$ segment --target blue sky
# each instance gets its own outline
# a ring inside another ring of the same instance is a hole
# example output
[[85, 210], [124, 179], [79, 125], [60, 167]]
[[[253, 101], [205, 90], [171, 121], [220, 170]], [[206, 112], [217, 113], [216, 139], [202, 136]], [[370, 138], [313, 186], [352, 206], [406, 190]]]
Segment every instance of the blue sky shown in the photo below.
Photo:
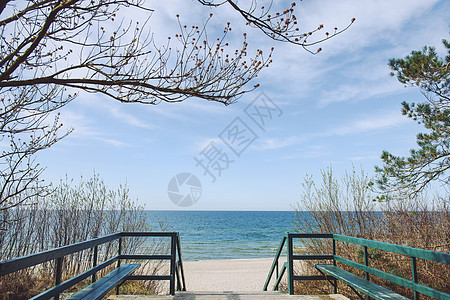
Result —
[[[239, 17], [229, 9], [216, 10], [211, 33], [229, 19], [234, 30], [229, 42], [239, 42], [241, 30], [248, 33], [251, 47], [268, 50], [271, 46], [275, 47], [273, 64], [262, 72], [253, 84], [260, 83], [259, 89], [245, 95], [235, 104], [229, 106], [192, 99], [182, 103], [147, 106], [136, 104], [122, 104], [98, 95], [81, 95], [61, 111], [61, 117], [66, 129], [75, 128], [72, 134], [39, 155], [39, 162], [47, 168], [43, 178], [56, 183], [66, 176], [77, 179], [81, 176], [90, 177], [95, 170], [111, 188], [126, 182], [134, 198], [148, 209], [182, 209], [171, 202], [167, 194], [168, 184], [172, 177], [183, 172], [191, 173], [200, 180], [202, 187], [201, 198], [189, 210], [289, 210], [299, 199], [303, 177], [307, 174], [319, 175], [321, 170], [331, 165], [338, 175], [354, 165], [373, 175], [374, 165], [381, 165], [380, 154], [384, 149], [403, 156], [415, 145], [415, 136], [422, 128], [400, 114], [401, 102], [405, 100], [420, 102], [424, 99], [419, 90], [405, 87], [389, 74], [387, 63], [390, 58], [400, 58], [427, 45], [435, 45], [439, 54], [444, 55], [441, 39], [449, 38], [450, 22], [450, 1], [315, 1], [305, 0], [297, 4], [297, 16], [308, 31], [323, 23], [328, 31], [336, 26], [342, 28], [355, 16], [356, 22], [346, 32], [320, 45], [324, 51], [314, 56], [297, 46], [269, 41], [259, 33], [244, 26]], [[150, 21], [151, 30], [163, 38], [174, 33], [175, 15], [180, 12], [181, 19], [190, 24], [210, 13], [208, 9], [200, 6], [194, 1], [166, 1], [152, 5], [155, 11]], [[196, 164], [195, 157], [200, 158], [211, 143], [232, 161], [215, 181]], [[252, 130], [254, 136], [245, 149], [236, 155], [221, 139], [236, 119]], [[261, 95], [280, 110], [260, 128], [245, 112], [245, 108], [259, 102]]]

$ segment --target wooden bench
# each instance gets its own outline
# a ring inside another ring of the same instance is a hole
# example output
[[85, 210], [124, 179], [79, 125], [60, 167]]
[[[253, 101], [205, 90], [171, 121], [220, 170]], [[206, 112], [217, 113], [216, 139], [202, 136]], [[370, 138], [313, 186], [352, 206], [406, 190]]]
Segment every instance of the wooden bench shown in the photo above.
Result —
[[77, 293], [70, 297], [71, 300], [76, 299], [84, 299], [88, 300], [95, 299], [100, 299], [103, 297], [111, 290], [115, 287], [123, 283], [127, 278], [130, 275], [141, 265], [139, 264], [125, 264], [120, 266], [101, 278]]
[[324, 274], [328, 275], [347, 284], [352, 288], [361, 292], [375, 299], [398, 299], [407, 300], [408, 298], [400, 295], [390, 290], [380, 286], [363, 278], [351, 273], [344, 270], [336, 266], [329, 264], [316, 264], [315, 267]]

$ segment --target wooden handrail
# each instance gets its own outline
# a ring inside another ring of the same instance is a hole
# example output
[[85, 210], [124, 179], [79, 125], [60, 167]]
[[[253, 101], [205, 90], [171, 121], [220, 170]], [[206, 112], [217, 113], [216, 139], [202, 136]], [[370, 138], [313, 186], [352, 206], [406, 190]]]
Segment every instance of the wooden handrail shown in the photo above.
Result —
[[[369, 280], [369, 274], [385, 279], [396, 284], [413, 290], [416, 298], [419, 293], [438, 299], [448, 299], [450, 295], [427, 286], [417, 283], [417, 270], [416, 259], [418, 258], [445, 264], [450, 264], [450, 254], [446, 253], [416, 248], [377, 241], [337, 234], [322, 234], [300, 233], [285, 233], [283, 237], [264, 285], [263, 290], [266, 291], [286, 240], [288, 240], [287, 247], [287, 262], [283, 267], [281, 274], [276, 276], [276, 283], [274, 289], [277, 287], [286, 269], [288, 272], [288, 289], [290, 294], [295, 294], [293, 289], [295, 280], [325, 280], [326, 276], [311, 275], [313, 276], [293, 276], [293, 260], [332, 260], [334, 266], [338, 262], [360, 270], [365, 272], [365, 279]], [[411, 258], [411, 268], [413, 271], [413, 277], [411, 281], [368, 266], [368, 261], [367, 248], [377, 249], [407, 256]], [[298, 238], [323, 238], [332, 239], [333, 247], [332, 246], [333, 254], [309, 255], [302, 255], [294, 254], [293, 239]], [[365, 257], [364, 264], [357, 263], [345, 258], [336, 255], [336, 241], [344, 242], [362, 246], [364, 249]], [[334, 292], [336, 293], [336, 283]]]
[[[98, 264], [97, 261], [97, 254], [94, 253], [93, 267], [92, 268], [61, 283], [60, 277], [61, 271], [61, 264], [57, 264], [56, 277], [56, 282], [55, 286], [38, 295], [36, 299], [48, 299], [52, 297], [57, 297], [60, 293], [92, 275], [92, 281], [95, 281], [97, 272], [110, 265], [123, 259], [152, 260], [169, 260], [175, 264], [180, 265], [182, 286], [182, 290], [186, 290], [183, 267], [182, 265], [180, 239], [178, 232], [120, 232], [101, 237], [33, 254], [0, 262], [0, 276], [2, 276], [34, 266], [53, 260], [60, 261], [67, 255], [79, 252], [91, 248], [95, 249], [100, 245], [116, 240], [120, 240], [123, 237], [167, 237], [171, 238], [171, 255], [149, 255], [133, 254], [131, 255], [121, 254], [120, 246], [118, 255], [108, 260]], [[170, 275], [152, 275], [154, 276], [140, 275], [130, 276], [130, 280], [146, 280], [150, 278], [153, 280], [170, 280], [170, 294], [175, 294], [175, 281], [176, 279], [174, 266], [170, 271]], [[179, 259], [177, 262], [177, 254]]]

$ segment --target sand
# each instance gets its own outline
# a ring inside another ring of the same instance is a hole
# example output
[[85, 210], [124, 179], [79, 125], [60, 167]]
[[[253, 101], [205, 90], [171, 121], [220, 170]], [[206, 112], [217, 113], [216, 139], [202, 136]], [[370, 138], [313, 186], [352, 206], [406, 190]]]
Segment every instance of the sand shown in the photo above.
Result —
[[[175, 296], [163, 295], [165, 296], [111, 296], [107, 299], [122, 300], [142, 300], [159, 299], [163, 300], [176, 299], [203, 299], [207, 300], [216, 299], [246, 299], [251, 300], [268, 299], [291, 299], [314, 300], [347, 300], [349, 299], [341, 295], [314, 296], [289, 295], [270, 292], [275, 281], [274, 276], [269, 286], [269, 292], [262, 292], [264, 284], [273, 261], [273, 258], [259, 258], [257, 259], [208, 260], [183, 262], [185, 275], [187, 292], [183, 292], [179, 293]], [[285, 258], [280, 258], [279, 265], [281, 272], [281, 266], [285, 263]], [[168, 292], [168, 285], [163, 291]], [[286, 285], [286, 278], [283, 283]], [[297, 264], [297, 268], [302, 266]], [[287, 277], [285, 273], [284, 278]]]
[[[264, 285], [274, 258], [258, 258], [256, 259], [243, 259], [221, 260], [214, 260], [192, 261], [183, 262], [187, 289], [191, 291], [261, 291]], [[280, 258], [279, 264], [280, 270], [282, 265], [285, 261]], [[272, 279], [270, 288], [276, 280]]]

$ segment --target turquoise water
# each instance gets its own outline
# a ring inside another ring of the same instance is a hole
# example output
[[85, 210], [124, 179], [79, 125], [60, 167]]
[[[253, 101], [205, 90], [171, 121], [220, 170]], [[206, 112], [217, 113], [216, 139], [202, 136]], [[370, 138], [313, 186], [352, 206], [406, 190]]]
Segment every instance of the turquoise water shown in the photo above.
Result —
[[293, 211], [147, 211], [148, 221], [155, 231], [159, 229], [158, 222], [163, 220], [169, 225], [168, 230], [180, 232], [183, 261], [218, 259], [235, 259], [273, 257], [284, 233], [290, 231], [294, 231], [294, 223], [295, 219]]

